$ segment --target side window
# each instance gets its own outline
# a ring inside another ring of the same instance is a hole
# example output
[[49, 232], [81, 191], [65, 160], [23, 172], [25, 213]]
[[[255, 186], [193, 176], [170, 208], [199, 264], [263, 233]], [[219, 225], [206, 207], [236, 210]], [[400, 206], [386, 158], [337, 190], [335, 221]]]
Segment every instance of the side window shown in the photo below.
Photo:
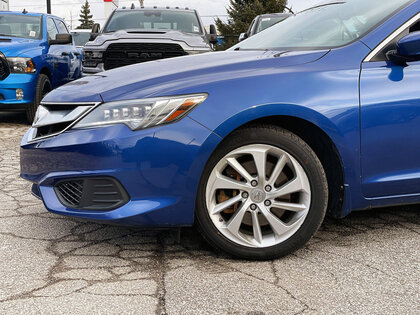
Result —
[[56, 26], [52, 18], [48, 18], [47, 21], [47, 28], [48, 38], [54, 40], [56, 39], [56, 35], [58, 34], [58, 31]]
[[255, 19], [251, 22], [251, 26], [250, 24], [248, 31], [247, 32], [248, 36], [252, 34], [252, 32], [256, 19]]
[[56, 19], [56, 21], [58, 28], [60, 34], [64, 34], [69, 33], [68, 30], [63, 21], [59, 20]]
[[420, 30], [420, 21], [418, 21], [412, 25], [408, 28], [403, 31], [397, 36], [370, 61], [386, 61], [387, 59], [386, 54], [388, 51], [397, 49], [397, 42], [403, 37], [409, 34], [410, 33], [415, 32]]

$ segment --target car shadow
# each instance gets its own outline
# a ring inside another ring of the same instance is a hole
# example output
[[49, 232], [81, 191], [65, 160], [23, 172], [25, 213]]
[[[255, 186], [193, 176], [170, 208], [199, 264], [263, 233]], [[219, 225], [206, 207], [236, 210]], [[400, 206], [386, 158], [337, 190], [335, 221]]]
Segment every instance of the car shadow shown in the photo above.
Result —
[[[63, 217], [46, 212], [41, 204], [19, 210], [20, 215], [27, 218], [19, 223], [19, 227], [13, 233], [23, 233], [22, 237], [51, 241], [50, 251], [58, 256], [83, 256], [85, 261], [95, 256], [110, 256], [134, 262], [130, 259], [168, 255], [172, 257], [204, 255], [209, 258], [233, 258], [221, 253], [217, 253], [205, 242], [195, 228], [166, 229], [162, 230], [150, 229], [141, 229], [99, 224], [78, 219]], [[312, 250], [312, 255], [317, 255], [317, 251], [328, 251], [338, 247], [356, 248], [360, 246], [368, 248], [375, 248], [379, 251], [396, 237], [402, 242], [401, 238], [419, 237], [420, 231], [420, 206], [411, 206], [410, 207], [386, 208], [355, 212], [343, 219], [326, 218], [320, 229], [304, 248], [296, 252], [295, 256]], [[36, 229], [31, 228], [36, 225]], [[67, 247], [67, 251], [62, 249]]]
[[0, 124], [8, 123], [11, 124], [18, 124], [24, 126], [26, 126], [25, 125], [29, 127], [29, 123], [27, 122], [25, 113], [21, 112], [1, 112], [0, 110]]

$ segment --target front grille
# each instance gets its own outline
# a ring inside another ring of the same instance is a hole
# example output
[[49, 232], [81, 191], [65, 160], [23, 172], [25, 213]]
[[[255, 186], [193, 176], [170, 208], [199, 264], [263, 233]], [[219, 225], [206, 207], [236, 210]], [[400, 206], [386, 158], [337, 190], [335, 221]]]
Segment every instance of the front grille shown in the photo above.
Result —
[[73, 104], [61, 103], [41, 103], [38, 109], [33, 126], [33, 133], [28, 141], [34, 141], [59, 134], [65, 131], [75, 124], [79, 120], [91, 109], [98, 103], [77, 103]]
[[133, 64], [156, 60], [187, 55], [180, 45], [167, 43], [116, 43], [109, 46], [104, 56], [104, 66], [105, 70], [108, 70]]
[[0, 53], [0, 80], [4, 80], [5, 79], [9, 76], [10, 72], [9, 64], [8, 64], [7, 60], [3, 57], [4, 55]]
[[63, 205], [68, 208], [82, 210], [92, 210], [103, 211], [116, 209], [127, 203], [129, 199], [127, 193], [120, 183], [116, 179], [109, 177], [88, 177], [84, 178], [71, 179], [59, 181], [54, 187], [56, 193], [58, 198]]

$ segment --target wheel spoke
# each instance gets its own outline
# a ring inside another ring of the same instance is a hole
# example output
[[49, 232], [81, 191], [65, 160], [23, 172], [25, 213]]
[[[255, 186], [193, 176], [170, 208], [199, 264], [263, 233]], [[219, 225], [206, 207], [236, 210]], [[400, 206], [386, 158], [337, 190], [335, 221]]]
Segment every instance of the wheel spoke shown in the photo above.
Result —
[[282, 155], [277, 162], [267, 183], [268, 185], [273, 186], [278, 178], [282, 172], [287, 162], [287, 157], [284, 155]]
[[254, 160], [258, 175], [258, 180], [260, 183], [264, 183], [266, 179], [266, 166], [267, 150], [265, 149], [261, 149], [259, 150], [254, 151], [250, 154], [252, 154]]
[[217, 175], [216, 173], [216, 178], [213, 185], [213, 190], [220, 189], [244, 190], [250, 188], [244, 183], [230, 178], [219, 173]]
[[230, 231], [233, 234], [237, 236], [239, 235], [239, 230], [243, 220], [245, 214], [248, 209], [249, 205], [249, 202], [245, 202], [233, 215], [227, 223], [226, 225], [226, 229]]
[[285, 224], [268, 210], [266, 208], [262, 207], [260, 208], [261, 212], [267, 220], [269, 223], [275, 235], [279, 236], [287, 232], [290, 228], [290, 227]]
[[253, 211], [251, 212], [252, 216], [253, 232], [253, 234], [255, 239], [260, 245], [262, 242], [262, 233], [258, 217], [258, 213], [257, 211]]
[[304, 190], [301, 180], [299, 177], [295, 177], [294, 179], [288, 182], [279, 188], [274, 190], [268, 194], [269, 199], [270, 198], [274, 198], [283, 196], [287, 195]]
[[307, 209], [306, 205], [302, 204], [294, 203], [283, 202], [275, 201], [271, 204], [272, 207], [279, 208], [285, 210], [293, 211], [294, 212], [298, 212], [303, 211]]
[[213, 210], [212, 212], [213, 216], [215, 214], [217, 214], [230, 207], [236, 203], [242, 200], [242, 196], [240, 194], [227, 200], [216, 205]]
[[243, 166], [238, 162], [236, 158], [233, 158], [231, 157], [226, 159], [229, 165], [239, 173], [242, 177], [246, 179], [249, 184], [253, 179], [253, 178]]

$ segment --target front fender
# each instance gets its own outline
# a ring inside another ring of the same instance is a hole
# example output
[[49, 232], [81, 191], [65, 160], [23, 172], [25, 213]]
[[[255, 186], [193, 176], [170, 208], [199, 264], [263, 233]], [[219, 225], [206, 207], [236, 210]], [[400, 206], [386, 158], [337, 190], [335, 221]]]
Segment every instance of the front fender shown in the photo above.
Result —
[[[346, 204], [341, 215], [343, 216], [349, 213], [354, 206], [351, 197], [352, 193], [350, 187], [357, 190], [359, 186], [358, 181], [360, 174], [359, 160], [358, 129], [357, 121], [358, 117], [358, 109], [356, 108], [352, 111], [344, 111], [341, 115], [340, 122], [347, 121], [345, 125], [340, 124], [338, 125], [332, 120], [318, 111], [301, 105], [293, 104], [262, 104], [250, 107], [243, 110], [235, 115], [230, 117], [224, 121], [212, 131], [222, 139], [228, 137], [233, 131], [245, 125], [261, 119], [274, 119], [277, 117], [291, 117], [303, 120], [320, 128], [330, 139], [335, 145], [342, 161], [344, 168], [344, 177], [346, 189]], [[217, 147], [214, 142], [213, 141], [213, 152]]]

